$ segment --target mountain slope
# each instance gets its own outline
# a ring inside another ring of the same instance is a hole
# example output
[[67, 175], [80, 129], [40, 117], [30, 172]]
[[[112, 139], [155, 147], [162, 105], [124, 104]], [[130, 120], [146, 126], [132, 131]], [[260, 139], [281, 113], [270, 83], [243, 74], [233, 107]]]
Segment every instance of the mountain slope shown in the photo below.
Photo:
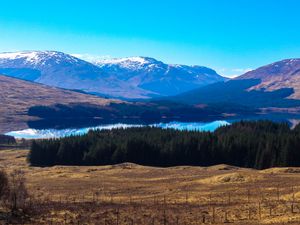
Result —
[[5, 53], [0, 53], [0, 74], [4, 74], [10, 76], [51, 86], [69, 89], [74, 89], [103, 96], [127, 99], [151, 98], [157, 96], [168, 96], [180, 93], [212, 83], [225, 80], [213, 70], [205, 67], [195, 66], [173, 65], [168, 65], [151, 58], [141, 57], [137, 57], [100, 61], [97, 62], [97, 66], [78, 58], [61, 52], [53, 51], [23, 51], [25, 52]]
[[174, 100], [186, 103], [193, 104], [225, 103], [234, 104], [239, 104], [254, 107], [264, 108], [265, 107], [296, 107], [300, 106], [300, 59], [290, 59], [276, 62], [249, 72], [234, 79], [226, 82], [222, 82], [206, 86], [177, 96], [173, 98]]
[[292, 88], [294, 92], [289, 98], [296, 99], [300, 99], [300, 59], [287, 59], [267, 65], [246, 73], [240, 77], [236, 78], [237, 80], [252, 79], [258, 79], [262, 82], [250, 88], [249, 90], [259, 90], [272, 91], [281, 89], [286, 88]]
[[90, 63], [67, 54], [61, 52], [51, 51], [24, 51], [26, 52], [4, 53], [0, 53], [0, 74], [4, 74], [10, 76], [26, 80], [37, 82], [51, 86], [69, 89], [76, 89], [91, 93], [96, 93], [101, 95], [128, 98], [141, 98], [150, 93], [147, 91], [134, 87], [127, 83], [110, 76], [98, 67]]
[[226, 79], [218, 74], [213, 70], [209, 68], [200, 66], [170, 65], [149, 57], [129, 57], [131, 58], [108, 59], [93, 62], [110, 75], [114, 76], [118, 79], [125, 81], [137, 87], [156, 93], [157, 95], [168, 96], [177, 94], [213, 83], [226, 80]]
[[3, 107], [0, 107], [0, 131], [22, 127], [26, 127], [27, 122], [36, 118], [31, 117], [27, 114], [31, 107], [43, 105], [44, 106], [50, 106], [58, 104], [66, 105], [77, 104], [82, 104], [93, 105], [101, 107], [105, 107], [112, 103], [122, 103], [118, 100], [110, 100], [101, 98], [94, 96], [61, 89], [47, 86], [0, 75], [0, 103]]

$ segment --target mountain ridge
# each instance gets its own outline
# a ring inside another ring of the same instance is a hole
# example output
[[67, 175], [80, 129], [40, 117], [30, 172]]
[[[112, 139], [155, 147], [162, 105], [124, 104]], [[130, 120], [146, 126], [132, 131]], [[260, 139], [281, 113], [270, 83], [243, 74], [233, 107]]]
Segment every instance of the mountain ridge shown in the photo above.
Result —
[[125, 99], [139, 99], [156, 97], [161, 96], [168, 96], [176, 94], [215, 82], [227, 79], [222, 77], [213, 70], [206, 67], [197, 66], [169, 65], [150, 57], [132, 57], [107, 61], [95, 65], [92, 63], [65, 53], [56, 51], [24, 51], [20, 52], [0, 53], [0, 73], [10, 76], [48, 85], [67, 89], [78, 90], [103, 96]]
[[214, 70], [207, 67], [194, 65], [192, 66], [177, 64], [166, 64], [160, 61], [150, 57], [128, 57], [122, 58], [104, 59], [93, 62], [110, 74], [117, 74], [117, 78], [122, 80], [131, 82], [136, 86], [149, 90], [155, 93], [160, 93], [165, 96], [173, 95], [216, 82], [227, 80], [227, 78], [221, 76]]

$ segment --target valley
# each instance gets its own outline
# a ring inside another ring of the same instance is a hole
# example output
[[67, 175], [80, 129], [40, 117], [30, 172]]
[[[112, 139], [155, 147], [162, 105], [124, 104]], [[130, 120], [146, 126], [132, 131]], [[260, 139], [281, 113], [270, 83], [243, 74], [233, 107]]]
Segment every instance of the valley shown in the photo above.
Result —
[[0, 225], [234, 225], [300, 225], [300, 33], [299, 0], [253, 0], [243, 1], [213, 0], [192, 1], [156, 0], [148, 1], [130, 0], [41, 1], [30, 0], [26, 1], [1, 1], [0, 30]]
[[262, 118], [271, 119], [275, 118], [298, 119], [300, 103], [297, 86], [299, 59], [293, 59], [276, 62], [251, 71], [234, 79], [228, 79], [221, 76], [211, 69], [203, 66], [188, 66], [176, 64], [166, 64], [151, 57], [131, 57], [88, 62], [65, 53], [53, 51], [24, 51], [24, 52], [0, 53], [0, 70], [5, 76], [0, 75], [1, 101], [6, 107], [1, 108], [0, 132], [10, 132], [29, 128], [38, 129], [68, 129], [89, 127], [121, 123], [128, 124], [143, 124], [166, 123], [174, 121], [187, 122], [210, 122], [216, 120], [234, 120], [256, 118]]

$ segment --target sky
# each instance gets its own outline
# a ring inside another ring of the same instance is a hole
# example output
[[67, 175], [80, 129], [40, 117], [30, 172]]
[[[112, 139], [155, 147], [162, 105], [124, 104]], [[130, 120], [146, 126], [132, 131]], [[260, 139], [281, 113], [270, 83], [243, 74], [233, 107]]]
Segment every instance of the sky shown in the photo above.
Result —
[[25, 50], [53, 50], [93, 57], [114, 57], [147, 56], [152, 57], [167, 63], [177, 64], [200, 65], [211, 67], [221, 74], [229, 77], [239, 75], [251, 69], [283, 59], [300, 57], [300, 18], [299, 14], [300, 0], [142, 0], [53, 0], [49, 1], [33, 0], [0, 0], [1, 9], [0, 18], [0, 52], [5, 52]]

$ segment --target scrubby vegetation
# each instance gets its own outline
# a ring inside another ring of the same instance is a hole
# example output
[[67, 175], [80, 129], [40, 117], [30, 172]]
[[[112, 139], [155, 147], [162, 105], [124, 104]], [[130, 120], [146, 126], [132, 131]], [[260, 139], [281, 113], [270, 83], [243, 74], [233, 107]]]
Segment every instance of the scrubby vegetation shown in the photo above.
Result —
[[229, 126], [222, 127], [213, 132], [179, 131], [171, 129], [164, 129], [149, 127], [138, 128], [90, 131], [88, 134], [81, 136], [76, 136], [59, 139], [39, 140], [32, 143], [29, 159], [30, 163], [37, 166], [68, 165], [102, 165], [129, 162], [153, 166], [172, 166], [181, 165], [206, 166], [224, 163], [244, 167], [248, 167], [260, 169], [278, 166], [300, 166], [300, 125], [291, 130], [287, 123], [275, 123], [268, 121], [254, 121], [250, 122], [242, 121]]
[[27, 214], [32, 211], [32, 206], [28, 192], [25, 183], [26, 182], [25, 177], [25, 173], [21, 170], [13, 170], [11, 173], [7, 174], [4, 170], [0, 170], [0, 225], [5, 219], [6, 223], [4, 224], [24, 224], [23, 218], [28, 217]]

